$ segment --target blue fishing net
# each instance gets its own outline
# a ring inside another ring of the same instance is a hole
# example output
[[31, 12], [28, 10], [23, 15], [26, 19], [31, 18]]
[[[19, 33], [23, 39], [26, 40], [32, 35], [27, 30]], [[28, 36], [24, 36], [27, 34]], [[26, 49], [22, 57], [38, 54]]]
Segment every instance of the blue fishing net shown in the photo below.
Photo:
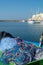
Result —
[[[30, 43], [27, 44], [26, 42], [18, 40], [20, 41], [18, 42], [17, 43], [17, 39], [6, 37], [8, 38], [3, 38], [0, 42], [0, 51], [2, 51], [2, 57], [1, 55], [0, 60], [3, 64], [4, 65], [8, 64], [7, 65], [9, 64], [9, 62], [13, 61], [15, 65], [23, 65], [29, 62], [31, 62], [35, 60], [37, 60], [37, 58], [38, 54], [42, 53], [43, 56], [43, 49], [39, 48], [38, 48], [32, 44]], [[38, 57], [38, 59], [39, 59], [39, 58]]]
[[2, 38], [0, 42], [0, 51], [4, 51], [5, 49], [9, 49], [16, 45], [17, 43], [16, 39], [8, 37], [4, 38]]

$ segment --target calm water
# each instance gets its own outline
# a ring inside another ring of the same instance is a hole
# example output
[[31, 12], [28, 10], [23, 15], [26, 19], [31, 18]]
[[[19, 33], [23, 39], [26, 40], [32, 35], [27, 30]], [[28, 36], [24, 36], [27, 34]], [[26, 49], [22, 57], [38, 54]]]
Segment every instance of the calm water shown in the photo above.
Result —
[[30, 41], [34, 41], [39, 42], [40, 35], [43, 33], [43, 23], [39, 24], [30, 24], [26, 22], [0, 22], [0, 31], [5, 31], [10, 33], [15, 37], [20, 36], [22, 39]]

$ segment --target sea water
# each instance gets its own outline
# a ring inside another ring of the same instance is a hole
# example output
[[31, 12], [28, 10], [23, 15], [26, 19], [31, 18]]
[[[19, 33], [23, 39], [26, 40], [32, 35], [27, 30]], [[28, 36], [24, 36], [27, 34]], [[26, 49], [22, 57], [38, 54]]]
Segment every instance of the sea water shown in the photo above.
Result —
[[30, 41], [39, 42], [40, 37], [43, 32], [43, 23], [30, 24], [27, 22], [0, 22], [0, 32], [3, 31], [5, 31], [11, 34], [15, 37], [19, 37], [18, 36], [25, 40]]

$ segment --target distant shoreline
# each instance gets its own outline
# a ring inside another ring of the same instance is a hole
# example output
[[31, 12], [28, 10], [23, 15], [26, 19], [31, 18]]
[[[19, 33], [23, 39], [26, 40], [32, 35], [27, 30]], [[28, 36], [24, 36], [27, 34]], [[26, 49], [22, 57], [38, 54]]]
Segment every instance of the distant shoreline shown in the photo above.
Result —
[[[0, 22], [31, 22], [31, 19], [30, 21], [28, 20], [0, 20]], [[38, 20], [33, 20], [35, 24], [36, 23], [41, 23], [39, 22], [42, 21], [43, 21], [43, 20], [39, 20], [38, 22]]]
[[23, 20], [0, 20], [0, 22], [21, 22]]

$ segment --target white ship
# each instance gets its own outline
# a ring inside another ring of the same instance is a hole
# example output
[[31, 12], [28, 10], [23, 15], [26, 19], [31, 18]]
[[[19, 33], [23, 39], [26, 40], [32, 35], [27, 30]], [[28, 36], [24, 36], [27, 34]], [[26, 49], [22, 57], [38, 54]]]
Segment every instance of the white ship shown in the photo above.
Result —
[[25, 20], [22, 20], [22, 22], [25, 22]]
[[27, 20], [31, 22], [32, 21], [35, 23], [41, 23], [43, 20], [43, 13], [39, 13], [39, 14], [34, 15], [29, 19]]

